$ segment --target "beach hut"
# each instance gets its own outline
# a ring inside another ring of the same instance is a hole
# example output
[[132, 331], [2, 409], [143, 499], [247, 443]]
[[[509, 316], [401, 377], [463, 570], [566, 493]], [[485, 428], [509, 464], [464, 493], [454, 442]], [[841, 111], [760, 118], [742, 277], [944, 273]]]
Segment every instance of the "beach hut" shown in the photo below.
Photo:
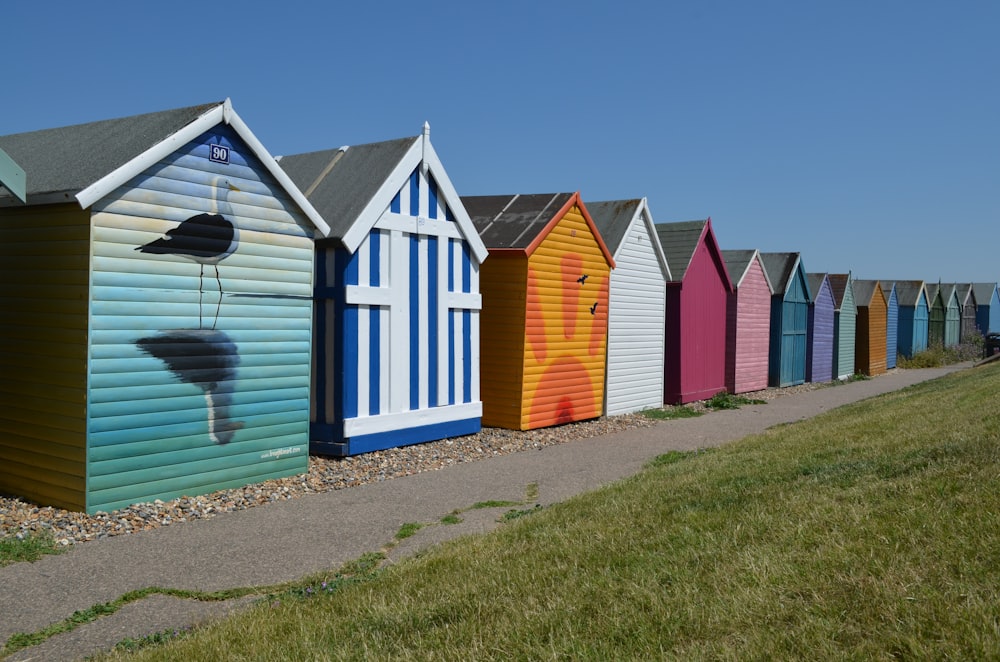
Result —
[[657, 224], [656, 228], [671, 271], [671, 277], [666, 287], [665, 367], [664, 402], [670, 404], [680, 404], [709, 398], [726, 390], [726, 331], [727, 299], [733, 290], [728, 272], [712, 228], [711, 219], [684, 222]]
[[927, 292], [924, 281], [914, 280], [895, 281], [899, 313], [897, 329], [897, 343], [898, 353], [908, 358], [926, 350], [928, 345], [928, 331], [929, 313]]
[[759, 251], [755, 250], [723, 250], [722, 253], [734, 288], [727, 298], [726, 388], [734, 394], [760, 390], [767, 388], [771, 296], [773, 289], [761, 262]]
[[855, 366], [855, 372], [870, 376], [876, 376], [886, 372], [886, 345], [887, 301], [880, 282], [876, 280], [854, 280], [853, 284], [857, 315]]
[[835, 378], [842, 380], [849, 378], [854, 374], [855, 366], [857, 312], [854, 296], [852, 273], [845, 274], [830, 274], [829, 276], [835, 307], [834, 330], [834, 360], [833, 373]]
[[807, 357], [806, 380], [812, 382], [825, 382], [833, 380], [833, 371], [835, 308], [830, 281], [826, 273], [811, 273], [807, 275], [811, 297], [809, 312], [807, 340]]
[[789, 386], [805, 383], [808, 340], [808, 311], [811, 294], [805, 270], [799, 252], [783, 252], [779, 253], [762, 253], [762, 262], [774, 289], [771, 306], [771, 319], [769, 361], [769, 385], [774, 386]]
[[946, 307], [945, 300], [942, 294], [942, 289], [939, 283], [927, 282], [925, 286], [927, 294], [929, 315], [928, 320], [928, 346], [944, 346]]
[[960, 320], [959, 325], [959, 342], [967, 342], [977, 334], [977, 304], [974, 289], [972, 283], [956, 283], [954, 285], [958, 304]]
[[939, 287], [945, 314], [944, 319], [944, 333], [943, 338], [945, 347], [957, 346], [961, 339], [962, 309], [962, 304], [959, 297], [957, 284], [950, 284], [941, 283]]
[[610, 276], [605, 407], [605, 415], [617, 415], [644, 409], [661, 407], [663, 403], [665, 304], [665, 283], [671, 276], [646, 199], [638, 199], [587, 203], [587, 208], [614, 259], [615, 267]]
[[482, 425], [525, 430], [599, 417], [604, 407], [609, 280], [614, 261], [578, 193], [461, 197], [491, 257], [482, 266], [480, 284], [483, 301], [481, 335]]
[[1000, 291], [998, 291], [997, 283], [974, 283], [973, 285], [977, 308], [977, 327], [983, 335], [1000, 332]]
[[886, 364], [887, 370], [896, 368], [897, 364], [898, 346], [898, 319], [899, 315], [898, 298], [894, 281], [881, 280], [882, 287], [887, 300], [887, 320], [886, 337], [887, 345]]
[[429, 126], [425, 124], [421, 134], [399, 139], [282, 157], [278, 161], [330, 226], [330, 232], [316, 244], [315, 334], [312, 377], [311, 450], [319, 454], [346, 456], [478, 432], [481, 428], [479, 367], [480, 265], [487, 253], [430, 140]]
[[0, 245], [5, 323], [0, 325], [2, 378], [0, 432], [0, 491], [72, 510], [107, 511], [138, 502], [200, 494], [307, 471], [314, 235], [328, 227], [227, 101], [4, 137], [0, 146], [23, 166], [27, 177], [27, 206], [0, 194]]

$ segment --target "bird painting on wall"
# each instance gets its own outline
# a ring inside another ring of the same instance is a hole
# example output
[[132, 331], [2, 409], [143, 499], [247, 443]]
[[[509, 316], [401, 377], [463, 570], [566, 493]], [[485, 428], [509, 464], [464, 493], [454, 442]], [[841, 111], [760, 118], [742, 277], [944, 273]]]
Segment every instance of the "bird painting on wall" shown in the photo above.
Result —
[[206, 265], [214, 265], [219, 291], [219, 298], [212, 326], [214, 330], [217, 323], [223, 294], [218, 264], [236, 251], [239, 241], [239, 228], [231, 219], [235, 217], [228, 199], [231, 192], [240, 190], [224, 177], [218, 176], [212, 179], [212, 203], [210, 211], [192, 216], [166, 232], [165, 236], [134, 249], [143, 253], [161, 255], [176, 255], [199, 263], [201, 269], [199, 279], [199, 327], [202, 327], [202, 306], [204, 269]]

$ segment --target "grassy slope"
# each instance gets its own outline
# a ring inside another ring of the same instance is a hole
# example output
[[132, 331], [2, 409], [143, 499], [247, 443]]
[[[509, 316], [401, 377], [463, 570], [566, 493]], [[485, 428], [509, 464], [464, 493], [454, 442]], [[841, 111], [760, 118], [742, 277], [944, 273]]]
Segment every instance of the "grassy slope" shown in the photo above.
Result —
[[1000, 367], [967, 372], [846, 408], [800, 424], [784, 427], [711, 452], [667, 455], [635, 477], [513, 522], [494, 534], [457, 540], [334, 594], [276, 605], [269, 603], [165, 647], [145, 651], [150, 659], [455, 659], [889, 659], [997, 659], [1000, 652]]

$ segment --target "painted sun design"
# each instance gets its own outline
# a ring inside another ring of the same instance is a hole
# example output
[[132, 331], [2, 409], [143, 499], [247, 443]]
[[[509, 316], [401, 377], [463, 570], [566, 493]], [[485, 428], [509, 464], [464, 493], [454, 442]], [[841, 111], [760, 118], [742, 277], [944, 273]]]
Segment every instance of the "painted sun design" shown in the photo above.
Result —
[[528, 428], [537, 428], [600, 417], [603, 402], [604, 368], [607, 333], [608, 278], [586, 273], [584, 260], [579, 254], [568, 253], [561, 256], [557, 296], [543, 296], [541, 289], [552, 285], [540, 282], [534, 270], [528, 269], [527, 298], [528, 318], [542, 321], [527, 328], [529, 353], [526, 363], [526, 374], [539, 374], [530, 403]]

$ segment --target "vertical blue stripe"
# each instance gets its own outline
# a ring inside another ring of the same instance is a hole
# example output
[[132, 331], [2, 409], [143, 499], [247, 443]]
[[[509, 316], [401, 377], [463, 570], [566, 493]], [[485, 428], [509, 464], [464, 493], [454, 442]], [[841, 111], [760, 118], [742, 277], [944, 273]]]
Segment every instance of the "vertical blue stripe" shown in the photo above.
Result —
[[419, 353], [421, 349], [419, 342], [419, 310], [420, 306], [419, 293], [419, 237], [415, 235], [410, 235], [409, 302], [410, 330], [410, 410], [417, 410], [419, 406]]
[[[371, 305], [369, 311], [369, 380], [369, 415], [376, 415], [380, 413], [381, 347], [380, 306]], [[370, 267], [369, 282], [372, 287], [380, 287], [380, 256], [381, 230], [373, 229], [370, 234]]]
[[455, 292], [455, 264], [454, 251], [455, 239], [448, 239], [449, 244], [448, 247], [448, 292]]
[[428, 201], [429, 219], [437, 219], [438, 192], [438, 188], [435, 180], [428, 174], [428, 195], [429, 203]]
[[471, 331], [471, 311], [463, 310], [463, 355], [464, 359], [463, 368], [463, 402], [468, 403], [472, 401], [472, 361], [471, 350], [472, 346]]
[[448, 405], [455, 405], [455, 359], [456, 361], [455, 350], [456, 341], [455, 334], [455, 319], [456, 311], [448, 311], [448, 366], [449, 370], [448, 395]]
[[428, 407], [438, 407], [438, 335], [439, 331], [438, 308], [438, 286], [439, 281], [438, 268], [438, 237], [427, 237], [428, 251], [427, 305], [428, 317]]
[[398, 191], [392, 200], [390, 206], [390, 211], [393, 213], [401, 213], [401, 195]]
[[471, 260], [468, 245], [463, 242], [462, 261], [462, 293], [471, 293]]
[[[342, 379], [338, 380], [341, 385], [341, 399], [343, 403], [343, 415], [345, 419], [357, 417], [358, 413], [357, 392], [358, 386], [358, 306], [343, 304], [343, 365]], [[346, 251], [338, 251], [338, 256], [345, 262], [343, 282], [347, 285], [358, 285], [358, 257], [356, 253], [348, 256]]]
[[410, 215], [415, 216], [419, 216], [419, 175], [416, 169], [411, 173], [410, 180]]

